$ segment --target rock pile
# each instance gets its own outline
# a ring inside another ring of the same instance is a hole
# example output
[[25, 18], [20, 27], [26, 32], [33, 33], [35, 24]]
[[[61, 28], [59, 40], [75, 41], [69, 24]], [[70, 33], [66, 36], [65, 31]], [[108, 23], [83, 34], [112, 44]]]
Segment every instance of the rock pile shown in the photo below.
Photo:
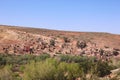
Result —
[[9, 30], [7, 30], [7, 33], [11, 34], [13, 36], [12, 37], [16, 37], [12, 39], [8, 38], [9, 37], [11, 37], [11, 36], [7, 36], [7, 41], [10, 43], [0, 43], [0, 53], [13, 54], [31, 54], [38, 55], [43, 53], [47, 53], [52, 55], [63, 54], [68, 54], [82, 56], [95, 56], [97, 59], [108, 60], [113, 56], [115, 56], [119, 55], [120, 51], [119, 49], [106, 47], [106, 46], [103, 48], [99, 48], [97, 44], [96, 43], [92, 41], [78, 40], [71, 39], [67, 37], [63, 37], [45, 36], [38, 34], [33, 34], [25, 32], [15, 30], [14, 32]]

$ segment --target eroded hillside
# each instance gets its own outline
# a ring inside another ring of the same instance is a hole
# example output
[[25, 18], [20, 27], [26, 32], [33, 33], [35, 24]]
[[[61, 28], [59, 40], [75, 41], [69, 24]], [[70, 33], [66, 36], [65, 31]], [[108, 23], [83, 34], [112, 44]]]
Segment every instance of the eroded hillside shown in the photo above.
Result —
[[36, 55], [44, 53], [48, 53], [52, 56], [60, 54], [69, 54], [80, 55], [95, 56], [99, 59], [100, 58], [108, 59], [112, 56], [119, 54], [120, 48], [120, 35], [116, 35], [107, 33], [87, 32], [77, 32], [63, 31], [49, 30], [45, 29], [29, 28], [19, 27], [11, 26], [7, 26], [1, 25], [0, 28], [0, 53], [15, 54], [34, 54]]

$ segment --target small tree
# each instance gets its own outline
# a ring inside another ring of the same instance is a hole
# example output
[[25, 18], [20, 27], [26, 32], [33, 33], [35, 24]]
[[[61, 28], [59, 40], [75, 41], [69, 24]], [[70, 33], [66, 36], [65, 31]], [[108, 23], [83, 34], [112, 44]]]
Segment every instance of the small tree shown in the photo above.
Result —
[[64, 37], [64, 42], [69, 43], [70, 41], [70, 39], [66, 37]]
[[119, 56], [119, 52], [115, 51], [113, 51], [113, 55], [117, 56], [118, 54]]
[[113, 69], [112, 68], [107, 62], [98, 61], [95, 67], [96, 71], [95, 69], [95, 74], [97, 74], [97, 76], [102, 77], [103, 77], [110, 74], [112, 72], [109, 72]]
[[103, 55], [104, 51], [105, 50], [101, 49], [99, 50], [101, 57]]
[[80, 42], [82, 41], [77, 41], [77, 47], [82, 49], [86, 47], [87, 45], [85, 41]]
[[54, 40], [50, 40], [50, 45], [55, 46], [55, 41]]

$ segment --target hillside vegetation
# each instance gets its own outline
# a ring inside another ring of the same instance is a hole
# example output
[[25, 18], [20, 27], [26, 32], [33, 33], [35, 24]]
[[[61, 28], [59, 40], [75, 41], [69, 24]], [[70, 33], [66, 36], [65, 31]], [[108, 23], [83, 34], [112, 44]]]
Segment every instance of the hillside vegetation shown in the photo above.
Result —
[[56, 57], [52, 57], [52, 59], [49, 54], [43, 54], [38, 56], [30, 55], [18, 55], [20, 56], [14, 55], [9, 55], [1, 54], [0, 57], [0, 80], [95, 80], [93, 79], [98, 80], [119, 80], [120, 78], [120, 72], [118, 71], [112, 71], [118, 73], [111, 74], [112, 70], [116, 69], [120, 67], [120, 63], [119, 65], [115, 65], [114, 66], [113, 61], [109, 62], [104, 62], [100, 60], [97, 60], [97, 62], [95, 57], [84, 57], [69, 55], [60, 55]]
[[111, 33], [86, 32], [82, 32], [62, 31], [43, 29], [33, 28], [22, 27], [12, 26], [0, 25], [0, 80], [119, 80], [120, 78], [120, 35], [110, 34]]

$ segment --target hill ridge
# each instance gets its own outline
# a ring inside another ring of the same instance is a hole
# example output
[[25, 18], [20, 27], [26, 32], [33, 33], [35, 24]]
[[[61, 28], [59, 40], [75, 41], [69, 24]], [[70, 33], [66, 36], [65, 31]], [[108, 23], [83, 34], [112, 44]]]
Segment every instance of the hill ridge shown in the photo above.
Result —
[[[113, 54], [113, 51], [115, 51], [120, 49], [120, 35], [118, 35], [107, 33], [88, 32], [83, 32], [61, 31], [45, 29], [32, 28], [12, 26], [0, 25], [0, 53], [18, 54], [33, 54], [38, 55], [44, 53], [48, 53], [52, 55], [63, 54], [69, 54], [80, 55], [95, 56], [99, 54], [101, 49], [105, 51], [105, 54]], [[120, 51], [116, 51], [118, 52]]]

